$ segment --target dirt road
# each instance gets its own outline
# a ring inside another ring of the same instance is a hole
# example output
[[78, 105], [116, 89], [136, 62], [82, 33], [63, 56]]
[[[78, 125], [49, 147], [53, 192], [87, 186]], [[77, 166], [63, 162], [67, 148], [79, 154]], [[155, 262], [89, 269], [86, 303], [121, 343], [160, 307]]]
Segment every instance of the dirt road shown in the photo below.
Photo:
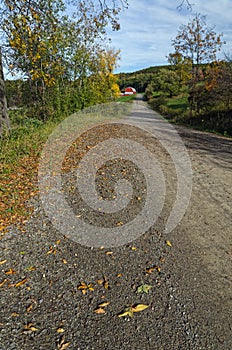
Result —
[[[225, 138], [180, 127], [176, 127], [189, 155], [193, 172], [191, 197], [184, 216], [172, 232], [166, 233], [164, 228], [176, 197], [176, 169], [172, 158], [156, 138], [158, 129], [160, 139], [169, 140], [174, 133], [143, 101], [136, 100], [131, 115], [114, 124], [104, 124], [83, 136], [72, 157], [76, 162], [98, 142], [113, 136], [136, 141], [144, 145], [160, 163], [165, 175], [166, 195], [164, 207], [157, 221], [143, 234], [133, 241], [118, 247], [88, 247], [71, 240], [52, 225], [45, 212], [39, 198], [33, 202], [35, 212], [22, 233], [12, 226], [0, 242], [1, 250], [1, 287], [0, 350], [51, 350], [55, 349], [88, 350], [125, 350], [129, 349], [142, 350], [228, 350], [232, 349], [231, 309], [232, 301], [232, 248], [231, 244], [232, 224], [232, 140]], [[99, 227], [99, 233], [105, 227], [117, 228], [138, 214], [144, 204], [143, 200], [145, 181], [143, 176], [134, 165], [119, 162], [116, 168], [119, 174], [132, 181], [135, 195], [130, 210], [121, 211], [115, 221], [114, 214], [105, 216], [87, 208], [74, 188], [77, 181], [72, 171], [63, 174], [63, 192], [76, 215]], [[112, 162], [108, 164], [98, 175], [103, 182], [101, 197], [113, 200], [115, 178], [119, 178]], [[148, 305], [144, 311], [134, 313], [133, 317], [117, 317], [126, 310], [139, 304]], [[149, 286], [149, 290], [141, 292], [145, 285]], [[186, 169], [180, 163], [180, 169]]]
[[[179, 286], [180, 298], [188, 306], [189, 311], [197, 321], [206, 339], [210, 334], [215, 337], [215, 343], [212, 349], [232, 349], [232, 323], [231, 319], [232, 311], [232, 183], [232, 139], [230, 139], [180, 126], [174, 126], [185, 145], [191, 160], [193, 173], [192, 192], [188, 208], [182, 221], [170, 236], [178, 250], [176, 257], [177, 261], [177, 267], [175, 271]], [[158, 115], [154, 112], [143, 114], [144, 108], [147, 112], [147, 105], [141, 101], [136, 100], [133, 115], [127, 120], [153, 133], [153, 124], [150, 119], [159, 120]]]

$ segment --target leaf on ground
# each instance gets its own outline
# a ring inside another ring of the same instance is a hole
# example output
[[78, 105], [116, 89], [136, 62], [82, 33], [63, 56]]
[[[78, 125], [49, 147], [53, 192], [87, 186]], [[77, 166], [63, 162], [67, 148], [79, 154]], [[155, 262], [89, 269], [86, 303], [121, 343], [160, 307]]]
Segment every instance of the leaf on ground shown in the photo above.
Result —
[[49, 250], [49, 252], [48, 250], [46, 254], [52, 254], [56, 255], [56, 249], [53, 249], [55, 248], [51, 246]]
[[140, 293], [146, 293], [147, 294], [152, 287], [151, 285], [144, 284], [142, 285], [137, 288], [137, 292]]
[[58, 343], [57, 346], [58, 346], [58, 350], [63, 350], [67, 349], [70, 344], [70, 342], [65, 342], [65, 338], [63, 335], [61, 339]]
[[56, 331], [58, 332], [56, 333], [62, 333], [66, 331], [62, 328], [58, 328]]
[[168, 240], [166, 240], [166, 245], [170, 247], [172, 247], [172, 243]]
[[97, 314], [104, 314], [107, 312], [101, 307], [98, 308], [93, 311]]
[[6, 260], [2, 260], [1, 262], [0, 260], [0, 265], [2, 265], [6, 263], [8, 261]]
[[20, 315], [18, 313], [14, 312], [10, 315], [13, 317], [18, 317]]
[[19, 282], [15, 284], [15, 287], [18, 287], [25, 284], [27, 282], [27, 278], [24, 279]]
[[26, 311], [29, 312], [32, 310], [33, 306], [33, 304], [31, 304], [27, 307]]
[[25, 269], [28, 271], [33, 271], [37, 269], [33, 266], [29, 266]]
[[38, 330], [32, 323], [27, 323], [29, 324], [24, 325], [25, 332], [31, 332], [29, 331], [34, 332]]
[[132, 307], [129, 307], [125, 309], [122, 313], [117, 316], [119, 317], [127, 317], [125, 316], [133, 317], [133, 314]]
[[82, 295], [83, 294], [85, 295], [89, 289], [89, 291], [94, 291], [94, 287], [93, 289], [92, 284], [87, 284], [84, 282], [80, 282], [80, 284], [77, 288], [77, 289], [82, 291]]
[[148, 305], [142, 304], [138, 304], [132, 307], [132, 309], [133, 312], [140, 312], [148, 308], [150, 306]]
[[100, 304], [99, 303], [99, 307], [105, 307], [109, 305], [111, 303], [109, 302], [104, 302]]
[[150, 274], [156, 270], [159, 272], [160, 272], [161, 268], [158, 266], [154, 266], [152, 267], [151, 267], [145, 270], [146, 273], [149, 274]]
[[4, 273], [7, 275], [11, 275], [16, 273], [16, 271], [11, 268], [9, 270]]

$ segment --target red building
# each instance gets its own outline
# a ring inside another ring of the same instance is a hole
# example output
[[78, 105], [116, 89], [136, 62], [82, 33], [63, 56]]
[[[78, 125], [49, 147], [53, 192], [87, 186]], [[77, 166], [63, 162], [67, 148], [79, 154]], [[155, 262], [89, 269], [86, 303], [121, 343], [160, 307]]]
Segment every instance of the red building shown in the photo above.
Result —
[[136, 89], [132, 87], [128, 87], [124, 89], [126, 90], [125, 91], [123, 95], [125, 96], [130, 95], [136, 94]]

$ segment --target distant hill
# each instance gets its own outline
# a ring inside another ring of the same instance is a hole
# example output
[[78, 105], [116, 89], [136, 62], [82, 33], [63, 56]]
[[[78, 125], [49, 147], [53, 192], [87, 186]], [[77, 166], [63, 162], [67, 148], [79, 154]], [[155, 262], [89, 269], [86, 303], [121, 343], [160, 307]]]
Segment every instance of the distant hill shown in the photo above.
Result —
[[164, 66], [153, 66], [139, 70], [134, 72], [126, 73], [121, 73], [115, 74], [118, 80], [118, 82], [121, 92], [122, 90], [123, 92], [126, 87], [130, 86], [135, 88], [137, 92], [145, 92], [145, 90], [147, 86], [157, 73], [160, 69], [164, 68], [168, 68], [171, 66], [167, 65], [162, 65]]

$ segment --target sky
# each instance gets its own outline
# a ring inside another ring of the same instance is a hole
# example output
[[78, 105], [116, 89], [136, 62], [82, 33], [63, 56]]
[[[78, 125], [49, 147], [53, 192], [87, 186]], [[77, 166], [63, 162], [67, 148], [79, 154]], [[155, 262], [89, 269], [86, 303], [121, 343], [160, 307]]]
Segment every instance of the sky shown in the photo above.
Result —
[[176, 9], [182, 0], [129, 0], [129, 7], [121, 12], [120, 17], [121, 30], [117, 32], [108, 31], [111, 39], [111, 46], [121, 50], [121, 59], [115, 73], [124, 72], [131, 72], [152, 66], [168, 64], [166, 56], [173, 51], [171, 40], [175, 38], [180, 25], [187, 24], [194, 14], [199, 13], [206, 16], [206, 21], [208, 26], [213, 27], [216, 33], [223, 33], [223, 39], [226, 43], [222, 48], [221, 52], [218, 57], [223, 58], [223, 51], [232, 53], [232, 0], [189, 0], [194, 4], [191, 11], [187, 10], [186, 5], [180, 10]]

